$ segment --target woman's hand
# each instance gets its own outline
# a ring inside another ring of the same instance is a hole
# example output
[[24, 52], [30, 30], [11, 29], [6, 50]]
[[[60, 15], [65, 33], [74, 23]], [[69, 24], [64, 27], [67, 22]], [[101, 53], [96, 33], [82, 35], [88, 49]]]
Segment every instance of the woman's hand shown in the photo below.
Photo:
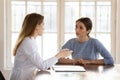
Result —
[[75, 65], [77, 62], [77, 60], [66, 58], [60, 58], [58, 64], [62, 64], [71, 65]]
[[78, 64], [84, 65], [84, 66], [90, 63], [90, 61], [88, 60], [80, 59], [76, 60], [78, 61]]
[[57, 55], [56, 53], [56, 57], [59, 58], [57, 59], [67, 57], [71, 55], [72, 51], [71, 51], [68, 49], [65, 49], [61, 50]]

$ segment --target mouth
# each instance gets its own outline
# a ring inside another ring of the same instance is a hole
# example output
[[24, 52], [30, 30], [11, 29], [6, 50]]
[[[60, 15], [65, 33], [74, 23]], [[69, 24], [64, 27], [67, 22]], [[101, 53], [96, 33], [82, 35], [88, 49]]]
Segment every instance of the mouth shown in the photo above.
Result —
[[80, 35], [80, 33], [76, 33], [76, 35]]

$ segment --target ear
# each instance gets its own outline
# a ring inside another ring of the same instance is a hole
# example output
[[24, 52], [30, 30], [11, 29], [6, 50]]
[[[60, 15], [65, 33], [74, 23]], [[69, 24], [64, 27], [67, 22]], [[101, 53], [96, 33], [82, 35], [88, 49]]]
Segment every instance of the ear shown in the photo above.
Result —
[[90, 33], [91, 31], [92, 30], [88, 30], [87, 33]]
[[36, 30], [39, 29], [39, 25], [37, 23], [36, 28]]

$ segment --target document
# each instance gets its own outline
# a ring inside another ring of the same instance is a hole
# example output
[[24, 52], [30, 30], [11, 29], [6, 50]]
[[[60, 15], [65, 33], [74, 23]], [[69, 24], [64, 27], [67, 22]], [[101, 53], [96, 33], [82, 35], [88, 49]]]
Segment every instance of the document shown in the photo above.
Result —
[[86, 71], [84, 67], [83, 66], [73, 65], [54, 65], [53, 68], [54, 71], [59, 72], [85, 72]]

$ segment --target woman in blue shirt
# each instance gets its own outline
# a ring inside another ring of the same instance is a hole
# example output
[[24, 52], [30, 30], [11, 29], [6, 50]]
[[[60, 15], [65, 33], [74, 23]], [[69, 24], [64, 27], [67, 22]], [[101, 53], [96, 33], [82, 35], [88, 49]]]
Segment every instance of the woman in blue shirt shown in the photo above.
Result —
[[[73, 51], [72, 58], [73, 59], [69, 59], [61, 58], [59, 61], [59, 63], [68, 64], [108, 64], [113, 65], [114, 63], [113, 59], [111, 55], [108, 51], [99, 40], [95, 39], [90, 37], [89, 34], [91, 32], [92, 28], [92, 21], [89, 19], [91, 18], [85, 17], [78, 19], [76, 22], [75, 30], [77, 38], [69, 39], [71, 40], [67, 41], [68, 42], [64, 44], [62, 48], [63, 49], [67, 48]], [[99, 55], [99, 54], [104, 58], [102, 59], [98, 59]]]

